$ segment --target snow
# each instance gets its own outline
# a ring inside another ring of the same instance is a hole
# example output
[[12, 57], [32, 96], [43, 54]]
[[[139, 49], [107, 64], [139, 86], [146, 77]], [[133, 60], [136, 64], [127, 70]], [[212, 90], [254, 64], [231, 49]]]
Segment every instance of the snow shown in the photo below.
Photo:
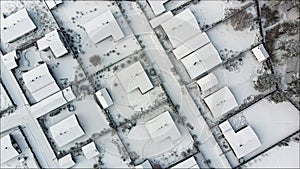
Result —
[[290, 141], [289, 146], [280, 146], [282, 147], [276, 146], [271, 149], [255, 158], [243, 165], [243, 168], [299, 168], [300, 164], [299, 163], [300, 154], [299, 150], [300, 146], [299, 142], [291, 142]]
[[261, 152], [267, 148], [275, 144], [288, 136], [293, 133], [299, 130], [299, 112], [291, 103], [287, 102], [280, 103], [276, 104], [272, 104], [265, 99], [263, 99], [243, 111], [243, 113], [247, 120], [249, 125], [251, 126], [256, 133], [262, 144], [260, 148], [246, 156], [245, 157], [246, 160]]

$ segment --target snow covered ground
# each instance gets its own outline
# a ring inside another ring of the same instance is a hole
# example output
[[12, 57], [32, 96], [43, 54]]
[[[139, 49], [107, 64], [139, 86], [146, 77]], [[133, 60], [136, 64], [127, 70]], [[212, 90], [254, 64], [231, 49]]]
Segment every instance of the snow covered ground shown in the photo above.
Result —
[[[295, 141], [292, 139], [296, 137], [294, 135], [291, 140], [288, 144], [288, 146], [276, 146], [271, 149], [248, 162], [241, 167], [246, 168], [299, 168], [300, 164], [299, 165], [300, 151], [299, 153], [300, 145], [299, 141]], [[299, 132], [296, 136], [298, 135], [298, 139], [299, 137]]]
[[258, 154], [267, 148], [273, 145], [295, 132], [299, 130], [299, 111], [289, 102], [284, 102], [276, 104], [273, 104], [264, 99], [244, 110], [243, 113], [247, 120], [249, 125], [253, 128], [261, 142], [262, 146], [258, 149], [246, 156], [245, 155], [245, 160], [249, 159], [254, 156]]

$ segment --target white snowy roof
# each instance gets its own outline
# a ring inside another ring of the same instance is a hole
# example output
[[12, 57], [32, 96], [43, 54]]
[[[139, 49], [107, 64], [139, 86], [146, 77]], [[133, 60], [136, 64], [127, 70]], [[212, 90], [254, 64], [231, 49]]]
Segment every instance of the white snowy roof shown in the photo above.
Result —
[[150, 160], [147, 160], [145, 161], [141, 164], [134, 167], [136, 169], [152, 169], [153, 168], [150, 162], [148, 161]]
[[139, 61], [122, 70], [116, 74], [122, 85], [128, 92], [130, 92], [138, 88], [139, 88], [142, 93], [144, 93], [148, 91], [153, 88], [153, 86], [148, 76], [144, 70], [140, 62]]
[[51, 50], [56, 58], [60, 57], [67, 53], [68, 53], [68, 51], [65, 46], [63, 42], [61, 41], [59, 33], [58, 34], [57, 30], [55, 30], [53, 31], [48, 33], [42, 38], [37, 41], [37, 43], [39, 50], [46, 50], [49, 46]]
[[84, 132], [80, 126], [78, 122], [75, 114], [74, 114], [70, 116], [52, 126], [49, 129], [55, 142], [56, 142], [59, 147], [61, 147], [67, 144], [84, 135]]
[[55, 7], [64, 1], [60, 0], [45, 0], [45, 2], [47, 5], [49, 9], [51, 9]]
[[47, 66], [46, 63], [44, 63], [22, 74], [23, 78], [24, 81], [27, 88], [33, 97], [37, 102], [59, 91], [60, 89], [53, 78], [49, 71]]
[[213, 43], [208, 43], [208, 44], [204, 46], [182, 59], [180, 59], [192, 80], [193, 79], [208, 71], [219, 64], [223, 62], [222, 61], [217, 51], [213, 45], [211, 44]]
[[161, 24], [171, 43], [174, 48], [176, 48], [183, 44], [184, 44], [184, 42], [190, 39], [199, 33], [201, 33], [198, 23], [195, 17], [191, 11], [190, 9], [187, 9], [182, 12], [176, 15], [170, 19], [165, 22]]
[[221, 130], [226, 139], [229, 143], [231, 147], [236, 155], [238, 159], [243, 157], [255, 150], [261, 146], [261, 143], [259, 139], [253, 129], [249, 126], [246, 127], [237, 132], [234, 131], [231, 125], [228, 120], [219, 125], [219, 127]]
[[90, 159], [100, 154], [99, 153], [99, 152], [96, 147], [94, 142], [92, 142], [82, 147], [82, 150], [84, 155], [86, 159]]
[[104, 109], [108, 108], [109, 106], [113, 105], [113, 101], [106, 88], [103, 88], [101, 89], [95, 93], [97, 97], [98, 100], [103, 108]]
[[62, 168], [70, 168], [75, 165], [75, 163], [72, 158], [71, 154], [68, 154], [58, 160], [59, 166]]
[[261, 44], [256, 47], [252, 49], [252, 51], [259, 62], [261, 62], [265, 60], [269, 57], [269, 55], [265, 48], [263, 44]]
[[147, 0], [149, 4], [152, 9], [152, 10], [156, 16], [160, 14], [166, 10], [164, 6], [164, 2], [165, 3], [170, 0]]
[[108, 10], [108, 11], [91, 20], [85, 24], [83, 26], [92, 42], [95, 44], [110, 36], [112, 36], [115, 41], [117, 41], [123, 38], [125, 36], [124, 35], [121, 29], [110, 10]]
[[57, 92], [54, 94], [46, 98], [30, 107], [31, 111], [31, 112], [35, 118], [37, 118], [48, 113], [49, 112], [71, 101], [76, 98], [73, 92], [72, 91], [71, 87], [67, 87], [61, 91]]
[[146, 122], [145, 125], [146, 128], [152, 140], [157, 143], [167, 138], [169, 138], [173, 141], [175, 141], [181, 137], [181, 134], [178, 129], [171, 116], [168, 111], [165, 111], [165, 112]]
[[210, 41], [206, 33], [204, 31], [203, 33], [199, 33], [190, 39], [185, 42], [181, 45], [172, 51], [177, 59], [181, 59], [182, 58], [199, 48], [205, 45], [210, 42]]
[[14, 50], [2, 56], [2, 54], [0, 54], [3, 62], [7, 69], [10, 70], [15, 68], [18, 67], [17, 62], [16, 64], [15, 58], [17, 58], [16, 50]]
[[217, 78], [213, 73], [209, 73], [209, 74], [198, 80], [197, 81], [198, 85], [199, 85], [202, 91], [205, 91], [213, 87], [218, 84], [218, 82]]
[[191, 157], [186, 160], [172, 167], [171, 169], [198, 169], [200, 168], [197, 163], [194, 157]]
[[235, 98], [228, 87], [226, 86], [221, 89], [210, 95], [204, 99], [205, 102], [211, 111], [214, 117], [216, 118], [224, 114], [238, 106], [237, 102], [236, 102]]
[[0, 158], [1, 160], [1, 164], [3, 164], [3, 163], [8, 161], [18, 156], [19, 154], [13, 146], [12, 143], [11, 139], [9, 134], [7, 134], [7, 135], [1, 138], [1, 154]]
[[173, 17], [173, 13], [171, 11], [167, 11], [169, 12], [166, 12], [154, 18], [149, 21], [153, 29], [154, 28], [155, 28], [160, 25], [164, 22], [172, 18]]
[[1, 19], [1, 40], [2, 40], [6, 43], [11, 42], [32, 31], [37, 27], [35, 25], [29, 16], [26, 9], [24, 8], [5, 18]]

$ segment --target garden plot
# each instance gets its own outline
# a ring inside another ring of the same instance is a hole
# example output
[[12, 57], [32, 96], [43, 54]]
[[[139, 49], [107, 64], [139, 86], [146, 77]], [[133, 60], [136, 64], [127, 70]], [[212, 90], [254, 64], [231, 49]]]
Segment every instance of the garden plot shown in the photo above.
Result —
[[206, 32], [209, 38], [216, 48], [220, 54], [221, 58], [225, 59], [227, 58], [220, 53], [224, 52], [227, 53], [232, 52], [230, 53], [235, 53], [232, 57], [237, 55], [237, 54], [247, 50], [251, 49], [253, 45], [257, 44], [261, 38], [259, 30], [259, 25], [254, 21], [257, 16], [256, 11], [254, 4], [246, 9], [241, 11], [233, 16], [227, 20], [218, 24], [212, 28], [207, 31]]
[[156, 142], [152, 140], [145, 126], [144, 121], [140, 120], [130, 129], [123, 130], [122, 126], [118, 128], [118, 132], [124, 144], [133, 160], [135, 164], [141, 163], [144, 159], [148, 159], [154, 164], [159, 165], [164, 168], [165, 168], [173, 164], [189, 155], [189, 153], [195, 153], [196, 151], [193, 146], [194, 141], [190, 135], [188, 130], [182, 125], [178, 123], [177, 125], [179, 132], [180, 130], [181, 137], [177, 140], [173, 142], [169, 139], [166, 139], [159, 142]]
[[292, 135], [291, 141], [287, 144], [289, 145], [278, 145], [264, 153], [253, 159], [242, 166], [244, 168], [299, 168], [300, 164], [299, 163], [300, 154], [298, 150], [299, 150], [300, 146], [299, 145], [299, 133], [293, 136]]
[[24, 48], [24, 47], [29, 45], [33, 43], [37, 40], [43, 37], [45, 34], [50, 32], [56, 29], [58, 29], [58, 26], [50, 11], [45, 9], [47, 9], [47, 8], [46, 4], [44, 2], [40, 1], [21, 1], [23, 2], [17, 1], [1, 1], [1, 10], [7, 15], [17, 11], [18, 10], [22, 9], [23, 7], [26, 8], [30, 17], [36, 26], [36, 30], [33, 31], [23, 36], [11, 43], [2, 43], [1, 41], [1, 50], [2, 50], [4, 54], [16, 49]]
[[98, 149], [100, 152], [101, 160], [103, 164], [101, 167], [106, 168], [129, 168], [130, 164], [131, 164], [131, 160], [124, 146], [119, 137], [115, 131], [112, 131], [95, 140], [95, 144], [96, 144]]
[[280, 141], [295, 132], [299, 130], [299, 111], [289, 102], [285, 102], [274, 104], [270, 103], [265, 99], [263, 99], [243, 111], [243, 113], [247, 120], [249, 125], [254, 129], [260, 140], [262, 144], [260, 148], [255, 151], [244, 157], [245, 160], [247, 160], [263, 151], [264, 150]]
[[[37, 162], [33, 152], [32, 153], [31, 147], [28, 143], [20, 128], [16, 128], [12, 129], [5, 133], [8, 134], [9, 133], [14, 139], [17, 143], [19, 147], [21, 152], [19, 156], [18, 154], [18, 158], [14, 158], [8, 161], [1, 164], [1, 168], [37, 168], [39, 167], [38, 162]], [[2, 133], [1, 132], [1, 136], [5, 135]]]
[[144, 66], [143, 66], [146, 72], [152, 68], [147, 57], [143, 54], [139, 55], [133, 55], [125, 59], [102, 71], [93, 74], [95, 81], [94, 81], [96, 90], [106, 87], [111, 96], [114, 103], [111, 107], [107, 108], [110, 114], [117, 126], [126, 121], [138, 118], [146, 118], [153, 117], [157, 115], [166, 110], [170, 109], [168, 98], [160, 85], [155, 85], [155, 81], [158, 79], [157, 75], [148, 75], [154, 86], [154, 88], [143, 94], [137, 89], [131, 92], [127, 92], [118, 78], [117, 79], [116, 73], [135, 63], [136, 61], [140, 61]]
[[[51, 126], [68, 117], [73, 114], [76, 114], [79, 123], [85, 133], [86, 134], [78, 139], [77, 139], [62, 147], [57, 149], [58, 151], [67, 150], [69, 149], [77, 143], [85, 141], [89, 139], [89, 138], [93, 138], [102, 134], [110, 130], [110, 128], [107, 120], [105, 116], [105, 113], [99, 106], [96, 102], [93, 95], [89, 95], [84, 98], [85, 99], [80, 100], [78, 99], [73, 101], [67, 105], [52, 112], [44, 116], [43, 119], [45, 127], [47, 128]], [[49, 133], [50, 139], [51, 137], [51, 133]]]
[[229, 2], [218, 0], [214, 1], [201, 1], [196, 4], [191, 3], [188, 7], [192, 11], [196, 18], [202, 30], [204, 30], [212, 26], [216, 23], [223, 20], [224, 19], [234, 12], [235, 12], [248, 5], [253, 2], [249, 1], [242, 2], [236, 1], [231, 1]]
[[[79, 1], [74, 2], [72, 1], [65, 1], [58, 9], [53, 10], [53, 14], [58, 21], [62, 31], [70, 42], [71, 47], [74, 51], [79, 56], [79, 60], [84, 69], [88, 74], [92, 74], [99, 70], [103, 69], [124, 58], [140, 50], [141, 48], [138, 42], [130, 29], [126, 21], [115, 2], [103, 1], [87, 1], [89, 2]], [[113, 14], [116, 20], [124, 33], [125, 37], [120, 40], [115, 42], [111, 36], [94, 45], [89, 38], [82, 25], [83, 25], [92, 19], [102, 14], [108, 10], [110, 10]], [[87, 9], [84, 11], [79, 11], [75, 9]]]
[[233, 61], [229, 61], [229, 63], [224, 63], [224, 65], [219, 67], [212, 71], [215, 75], [216, 76], [218, 81], [218, 85], [214, 87], [210, 90], [203, 92], [204, 97], [208, 94], [212, 93], [217, 90], [224, 86], [228, 86], [232, 92], [238, 104], [239, 105], [243, 104], [245, 99], [249, 96], [261, 94], [261, 93], [255, 90], [253, 86], [253, 80], [258, 74], [259, 76], [259, 70], [263, 69], [263, 65], [257, 61], [255, 57], [251, 51], [248, 51], [243, 54], [244, 56], [239, 57], [234, 59]]

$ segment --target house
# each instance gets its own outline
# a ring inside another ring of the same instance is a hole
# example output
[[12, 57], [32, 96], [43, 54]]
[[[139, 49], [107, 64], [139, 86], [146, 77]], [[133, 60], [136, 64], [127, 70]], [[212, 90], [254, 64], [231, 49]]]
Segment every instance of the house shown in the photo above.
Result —
[[112, 36], [115, 41], [117, 41], [121, 39], [125, 36], [121, 29], [110, 10], [109, 10], [104, 13], [89, 21], [85, 24], [83, 26], [87, 34], [93, 43], [95, 44], [101, 41], [110, 36]]
[[197, 49], [201, 47], [202, 47], [210, 42], [210, 41], [206, 33], [204, 31], [203, 33], [199, 33], [195, 35], [195, 36], [190, 39], [186, 41], [181, 45], [175, 49], [174, 48], [173, 53], [178, 60], [181, 59], [187, 55], [191, 53]]
[[55, 8], [55, 7], [63, 2], [62, 0], [45, 0], [45, 2], [49, 9], [51, 9]]
[[230, 90], [226, 85], [225, 87], [224, 87], [212, 94], [206, 97], [204, 100], [207, 105], [215, 118], [217, 118], [231, 110], [237, 107], [238, 105], [235, 99], [235, 98]]
[[246, 127], [242, 129], [237, 132], [234, 131], [231, 125], [228, 120], [219, 125], [219, 127], [221, 130], [225, 138], [228, 142], [233, 150], [237, 158], [239, 159], [243, 157], [252, 152], [260, 147], [261, 147], [261, 143], [259, 139], [253, 129], [249, 126]]
[[12, 159], [17, 157], [19, 154], [19, 153], [16, 149], [12, 143], [12, 139], [10, 134], [8, 134], [4, 136], [1, 139], [1, 154], [0, 158], [1, 160], [1, 164], [2, 164]]
[[209, 73], [209, 74], [198, 80], [197, 79], [197, 83], [201, 89], [201, 91], [205, 91], [209, 89], [210, 89], [218, 84], [218, 80], [216, 76], [212, 73]]
[[4, 55], [0, 54], [1, 59], [4, 64], [8, 70], [11, 70], [17, 67], [18, 67], [18, 66], [15, 59], [17, 58], [16, 50], [14, 50]]
[[85, 134], [77, 120], [76, 115], [74, 114], [57, 123], [52, 126], [49, 127], [50, 132], [53, 138], [53, 139], [59, 147], [61, 147], [71, 142], [84, 135]]
[[176, 15], [170, 19], [165, 22], [164, 21], [161, 25], [169, 40], [173, 47], [174, 48], [176, 48], [183, 44], [188, 40], [194, 37], [200, 33], [201, 33], [201, 31], [197, 21], [190, 9], [185, 9], [184, 11]]
[[269, 57], [269, 55], [265, 48], [263, 44], [261, 44], [252, 49], [252, 51], [258, 61], [261, 62], [265, 60]]
[[99, 152], [96, 147], [94, 142], [92, 142], [82, 147], [82, 151], [86, 159], [90, 159], [97, 156], [98, 154], [99, 156]]
[[162, 13], [166, 10], [164, 6], [164, 4], [168, 1], [170, 0], [147, 0], [149, 5], [150, 5], [150, 6], [152, 10], [156, 16]]
[[68, 53], [68, 51], [65, 46], [63, 42], [60, 37], [59, 32], [56, 30], [53, 31], [48, 33], [42, 38], [37, 41], [37, 45], [39, 50], [44, 50], [48, 48], [50, 48], [55, 57], [58, 58]]
[[170, 114], [168, 111], [165, 111], [165, 112], [146, 122], [145, 125], [146, 128], [152, 140], [157, 143], [163, 140], [168, 138], [172, 140], [173, 142], [177, 140], [181, 137], [181, 133], [179, 131]]
[[56, 83], [54, 79], [50, 73], [46, 64], [47, 63], [44, 63], [22, 74], [23, 78], [23, 79], [28, 90], [31, 94], [34, 99], [38, 102], [55, 93], [59, 91], [60, 91], [60, 89], [58, 85]]
[[113, 105], [113, 101], [111, 97], [106, 88], [103, 88], [101, 89], [95, 93], [97, 98], [101, 105], [103, 109], [105, 109], [112, 105]]
[[62, 168], [70, 168], [74, 166], [75, 164], [75, 163], [72, 158], [72, 156], [70, 153], [66, 155], [58, 160], [59, 166]]
[[167, 11], [169, 12], [166, 12], [150, 20], [149, 22], [153, 29], [154, 28], [155, 28], [162, 24], [164, 22], [172, 18], [173, 17], [173, 13], [171, 11]]
[[24, 8], [20, 10], [13, 14], [12, 14], [5, 18], [1, 18], [1, 39], [4, 43], [8, 43], [12, 42], [17, 39], [32, 31], [36, 29], [36, 26], [28, 14], [27, 10]]
[[150, 162], [148, 161], [150, 160], [145, 160], [143, 163], [134, 167], [136, 169], [152, 169], [153, 168]]
[[219, 64], [223, 62], [222, 61], [217, 51], [213, 45], [212, 43], [209, 43], [204, 46], [200, 48], [194, 52], [185, 57], [186, 58], [181, 59], [181, 61], [189, 75], [191, 79], [193, 79], [199, 76], [213, 68]]
[[122, 85], [128, 93], [136, 89], [139, 89], [141, 92], [143, 94], [152, 89], [153, 87], [153, 86], [149, 78], [140, 62], [139, 61], [122, 70], [116, 74]]
[[170, 168], [173, 169], [198, 169], [200, 168], [197, 163], [194, 157], [191, 157], [178, 164]]
[[41, 117], [42, 116], [55, 109], [60, 107], [65, 104], [75, 99], [76, 97], [73, 92], [70, 86], [60, 91], [55, 93], [48, 97], [35, 104], [30, 107], [31, 113], [35, 118]]

